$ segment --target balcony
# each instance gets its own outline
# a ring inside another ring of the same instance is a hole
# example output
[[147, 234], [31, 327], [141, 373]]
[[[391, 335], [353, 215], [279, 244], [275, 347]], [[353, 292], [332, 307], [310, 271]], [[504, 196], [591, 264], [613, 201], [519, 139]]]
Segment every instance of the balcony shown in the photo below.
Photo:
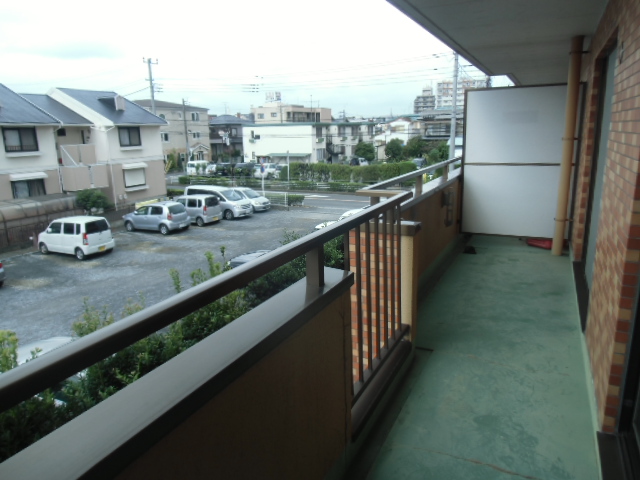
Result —
[[[525, 245], [519, 239], [475, 236], [465, 240], [459, 233], [462, 169], [448, 171], [454, 159], [359, 191], [371, 199], [371, 207], [354, 216], [302, 238], [235, 270], [227, 272], [0, 376], [0, 407], [4, 410], [242, 286], [300, 255], [306, 255], [306, 277], [0, 465], [0, 478], [230, 478], [404, 478], [426, 478], [598, 478], [595, 436], [582, 341], [569, 260]], [[344, 271], [322, 267], [323, 244], [342, 234], [347, 258]], [[444, 176], [424, 185], [425, 174], [443, 168]]]

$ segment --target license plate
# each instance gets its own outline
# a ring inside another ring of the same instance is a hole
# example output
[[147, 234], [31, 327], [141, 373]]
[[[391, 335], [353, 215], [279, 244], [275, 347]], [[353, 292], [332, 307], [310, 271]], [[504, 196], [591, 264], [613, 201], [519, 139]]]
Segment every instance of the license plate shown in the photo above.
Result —
[[99, 251], [104, 251], [106, 248], [106, 246], [100, 246], [99, 249]]
[[218, 215], [217, 217], [216, 215], [214, 218], [213, 216], [213, 221], [218, 221], [219, 219]]
[[184, 228], [189, 224], [185, 222], [185, 223], [180, 224], [180, 228]]

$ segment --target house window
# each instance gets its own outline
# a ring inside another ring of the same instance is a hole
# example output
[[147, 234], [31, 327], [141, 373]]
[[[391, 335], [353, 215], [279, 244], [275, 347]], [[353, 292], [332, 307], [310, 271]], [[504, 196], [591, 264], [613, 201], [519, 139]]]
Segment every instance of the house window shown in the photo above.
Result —
[[316, 127], [316, 137], [323, 137], [323, 128], [321, 127]]
[[125, 188], [137, 187], [146, 185], [146, 179], [145, 168], [136, 168], [132, 169], [123, 169], [124, 176], [124, 180]]
[[140, 131], [139, 127], [118, 127], [120, 144], [122, 147], [141, 146]]
[[36, 179], [34, 180], [17, 181], [11, 182], [13, 195], [13, 198], [25, 198], [46, 195], [45, 185], [43, 179]]
[[232, 128], [231, 131], [231, 136], [235, 136], [233, 137], [237, 136], [237, 130], [236, 128]]
[[277, 117], [277, 112], [271, 112], [271, 117], [273, 118]]
[[316, 149], [316, 158], [319, 162], [320, 161], [325, 159], [325, 149]]
[[204, 152], [200, 151], [197, 151], [195, 155], [197, 160], [204, 160]]
[[264, 115], [263, 113], [259, 113], [258, 115], [258, 119], [264, 119]]
[[61, 137], [66, 136], [66, 130], [65, 128], [61, 128], [57, 130], [57, 136]]
[[38, 146], [36, 132], [34, 126], [29, 128], [3, 128], [3, 135], [6, 152], [23, 152], [38, 151]]
[[169, 142], [169, 133], [163, 132], [160, 133], [161, 137], [161, 140], [164, 142]]
[[197, 139], [200, 138], [200, 132], [192, 132], [192, 137], [193, 139]]
[[346, 127], [344, 126], [339, 126], [338, 129], [338, 135], [341, 136], [345, 136], [346, 134]]
[[192, 112], [191, 115], [191, 120], [194, 121], [199, 121], [199, 113], [197, 112]]

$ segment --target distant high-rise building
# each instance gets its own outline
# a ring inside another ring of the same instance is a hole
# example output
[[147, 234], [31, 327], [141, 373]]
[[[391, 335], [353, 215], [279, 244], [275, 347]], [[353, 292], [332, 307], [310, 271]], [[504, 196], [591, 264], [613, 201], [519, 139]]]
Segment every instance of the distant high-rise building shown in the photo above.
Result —
[[[453, 80], [444, 80], [437, 83], [435, 98], [436, 96], [436, 103], [435, 108], [440, 109], [451, 109], [453, 104]], [[482, 88], [486, 87], [486, 79], [476, 80], [468, 78], [459, 78], [457, 84], [457, 95], [456, 106], [461, 108], [464, 104], [464, 92], [468, 89]]]
[[422, 94], [416, 97], [414, 101], [414, 113], [419, 114], [424, 111], [434, 109], [436, 100], [435, 96], [433, 93], [433, 89], [431, 86], [427, 86], [422, 89]]

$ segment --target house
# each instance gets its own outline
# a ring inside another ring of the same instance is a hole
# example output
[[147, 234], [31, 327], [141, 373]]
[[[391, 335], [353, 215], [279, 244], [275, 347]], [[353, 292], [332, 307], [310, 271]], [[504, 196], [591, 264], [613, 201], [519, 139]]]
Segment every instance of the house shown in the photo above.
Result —
[[374, 143], [377, 153], [377, 160], [384, 160], [386, 157], [384, 150], [389, 141], [393, 139], [399, 139], [405, 146], [411, 137], [423, 136], [424, 129], [420, 115], [400, 117], [387, 122], [378, 124], [378, 129], [374, 138]]
[[231, 115], [209, 116], [209, 139], [211, 150], [211, 157], [213, 161], [229, 161], [226, 159], [233, 159], [238, 156], [243, 157], [243, 126], [253, 124], [253, 122], [243, 118], [239, 115]]
[[251, 110], [256, 124], [293, 123], [316, 123], [320, 122], [325, 123], [331, 121], [331, 109], [318, 107], [306, 107], [302, 105], [296, 105], [283, 103], [280, 99], [273, 101], [268, 101], [264, 106], [254, 107]]
[[360, 141], [372, 143], [373, 138], [374, 124], [370, 122], [333, 122], [329, 123], [262, 124], [246, 125], [243, 130], [245, 161], [258, 161], [262, 158], [269, 158], [268, 162], [276, 163], [287, 162], [287, 155], [290, 161], [309, 162], [313, 163], [324, 162], [332, 163], [346, 160], [355, 154], [355, 148]]
[[[211, 161], [210, 146], [209, 147], [208, 108], [200, 107], [184, 104], [179, 104], [165, 101], [155, 100], [155, 114], [166, 121], [166, 125], [161, 126], [160, 135], [162, 142], [163, 153], [166, 159], [168, 155], [172, 154], [176, 156], [176, 161], [184, 162], [186, 151], [188, 159]], [[133, 102], [149, 111], [153, 110], [150, 99], [140, 99]]]
[[58, 176], [58, 156], [56, 150], [56, 132], [62, 128], [61, 122], [19, 94], [0, 84], [0, 124], [3, 146], [0, 152], [0, 201], [43, 196], [62, 192]]
[[[371, 206], [355, 216], [290, 243], [236, 272], [228, 272], [136, 315], [126, 333], [142, 330], [130, 343], [302, 254], [307, 255], [305, 279], [0, 465], [0, 475], [9, 478], [60, 478], [101, 476], [125, 478], [220, 477], [271, 478], [545, 478], [628, 480], [639, 479], [637, 421], [640, 417], [638, 356], [640, 352], [640, 206], [640, 107], [637, 103], [640, 24], [638, 1], [581, 0], [522, 2], [475, 1], [463, 10], [455, 2], [392, 0], [392, 4], [489, 75], [509, 75], [516, 87], [468, 91], [466, 99], [464, 157], [461, 169], [448, 171], [429, 186], [411, 173], [358, 192], [371, 198]], [[0, 402], [5, 409], [122, 348], [124, 327], [116, 323], [60, 349], [53, 357], [36, 360], [0, 376]], [[351, 253], [345, 270], [322, 268], [323, 243], [339, 235], [348, 235], [344, 250]], [[550, 251], [529, 246], [524, 238], [539, 234], [553, 239]], [[412, 193], [383, 189], [415, 181]]]
[[[160, 126], [167, 125], [165, 121], [114, 92], [84, 90], [64, 88], [55, 88], [47, 92], [47, 96], [91, 122], [90, 129], [79, 129], [72, 141], [81, 141], [75, 149], [70, 144], [62, 144], [64, 167], [73, 168], [85, 163], [105, 165], [100, 170], [105, 172], [109, 186], [101, 189], [116, 207], [127, 205], [166, 194], [166, 183], [164, 177], [164, 159], [160, 137]], [[86, 183], [87, 174], [83, 185], [86, 189], [92, 185]], [[77, 176], [73, 181], [80, 181]]]

